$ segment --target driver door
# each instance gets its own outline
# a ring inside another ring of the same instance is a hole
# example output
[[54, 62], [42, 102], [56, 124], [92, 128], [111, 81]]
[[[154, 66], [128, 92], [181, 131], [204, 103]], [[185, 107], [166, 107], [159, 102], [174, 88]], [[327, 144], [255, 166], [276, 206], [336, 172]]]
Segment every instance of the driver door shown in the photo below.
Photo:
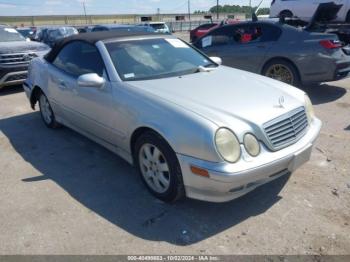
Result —
[[[84, 132], [99, 138], [105, 141], [112, 143], [116, 142], [115, 139], [114, 121], [116, 118], [112, 105], [112, 87], [108, 79], [105, 69], [103, 61], [96, 47], [87, 43], [80, 41], [75, 41], [65, 46], [58, 55], [51, 65], [50, 76], [50, 84], [53, 88], [53, 96], [60, 106], [64, 117], [67, 122], [74, 127], [79, 129]], [[104, 87], [87, 87], [78, 85], [78, 81], [79, 76], [89, 73], [95, 73], [106, 80]]]

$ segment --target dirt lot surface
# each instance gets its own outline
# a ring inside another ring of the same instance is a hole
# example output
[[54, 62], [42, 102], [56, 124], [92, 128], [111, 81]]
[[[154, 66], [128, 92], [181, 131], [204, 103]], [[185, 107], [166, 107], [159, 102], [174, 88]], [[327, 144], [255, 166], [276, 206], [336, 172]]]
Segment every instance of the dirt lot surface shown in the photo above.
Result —
[[314, 149], [312, 159], [289, 178], [282, 178], [264, 186], [237, 200], [222, 204], [212, 204], [189, 199], [173, 205], [164, 204], [150, 196], [133, 168], [115, 155], [80, 135], [66, 128], [53, 131], [46, 128], [42, 122], [39, 113], [32, 111], [21, 88], [10, 88], [0, 91], [0, 254], [217, 254], [350, 254], [350, 79], [303, 88], [313, 100], [316, 113], [325, 125]]

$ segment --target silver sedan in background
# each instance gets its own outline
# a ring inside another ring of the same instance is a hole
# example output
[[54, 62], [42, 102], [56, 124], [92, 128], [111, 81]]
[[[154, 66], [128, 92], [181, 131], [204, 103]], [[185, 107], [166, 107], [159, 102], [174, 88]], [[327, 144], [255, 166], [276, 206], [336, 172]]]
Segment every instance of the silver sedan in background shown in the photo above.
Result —
[[29, 75], [24, 87], [32, 108], [38, 101], [42, 118], [47, 127], [54, 128], [64, 125], [71, 128], [106, 147], [137, 167], [145, 184], [152, 194], [164, 201], [174, 201], [185, 196], [206, 201], [221, 202], [228, 201], [243, 195], [261, 185], [282, 176], [290, 174], [310, 158], [313, 144], [319, 133], [322, 124], [314, 115], [312, 105], [307, 95], [299, 89], [265, 77], [220, 65], [220, 59], [205, 56], [186, 43], [170, 35], [124, 32], [98, 32], [70, 37], [54, 48], [46, 58], [37, 58], [31, 63]]

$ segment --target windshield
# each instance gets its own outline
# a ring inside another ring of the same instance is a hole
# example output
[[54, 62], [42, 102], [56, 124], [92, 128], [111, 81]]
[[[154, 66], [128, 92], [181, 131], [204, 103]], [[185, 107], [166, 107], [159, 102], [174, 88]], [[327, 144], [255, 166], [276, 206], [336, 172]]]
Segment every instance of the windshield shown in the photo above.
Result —
[[184, 75], [198, 72], [199, 67], [216, 67], [217, 65], [212, 62], [206, 57], [179, 39], [168, 39], [159, 38], [155, 39], [124, 41], [109, 43], [106, 44], [108, 51], [121, 79], [125, 81], [130, 81], [154, 79]]
[[29, 29], [18, 29], [17, 31], [23, 36], [26, 38], [30, 37], [34, 34], [33, 30]]
[[151, 24], [149, 25], [155, 29], [155, 30], [166, 29], [165, 24]]
[[14, 29], [12, 28], [8, 28], [4, 27], [6, 28], [0, 28], [0, 42], [4, 42], [21, 41], [26, 41], [26, 39]]

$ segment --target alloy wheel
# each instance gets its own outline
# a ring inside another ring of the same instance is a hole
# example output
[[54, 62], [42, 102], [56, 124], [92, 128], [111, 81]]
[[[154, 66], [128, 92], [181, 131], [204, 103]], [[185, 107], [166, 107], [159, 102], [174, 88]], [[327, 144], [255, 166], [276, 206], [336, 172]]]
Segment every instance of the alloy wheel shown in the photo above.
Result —
[[52, 123], [53, 119], [53, 114], [48, 100], [45, 95], [41, 95], [40, 98], [39, 104], [40, 106], [40, 110], [43, 118], [46, 124], [50, 125]]
[[280, 64], [275, 64], [268, 68], [268, 69], [266, 72], [266, 76], [276, 80], [278, 80], [288, 84], [293, 84], [294, 82], [294, 77], [292, 72], [287, 66]]
[[144, 144], [141, 148], [139, 152], [139, 163], [142, 175], [149, 187], [153, 190], [158, 193], [162, 193], [166, 192], [169, 188], [170, 184], [170, 169], [167, 161], [162, 152], [155, 146], [151, 144]]

